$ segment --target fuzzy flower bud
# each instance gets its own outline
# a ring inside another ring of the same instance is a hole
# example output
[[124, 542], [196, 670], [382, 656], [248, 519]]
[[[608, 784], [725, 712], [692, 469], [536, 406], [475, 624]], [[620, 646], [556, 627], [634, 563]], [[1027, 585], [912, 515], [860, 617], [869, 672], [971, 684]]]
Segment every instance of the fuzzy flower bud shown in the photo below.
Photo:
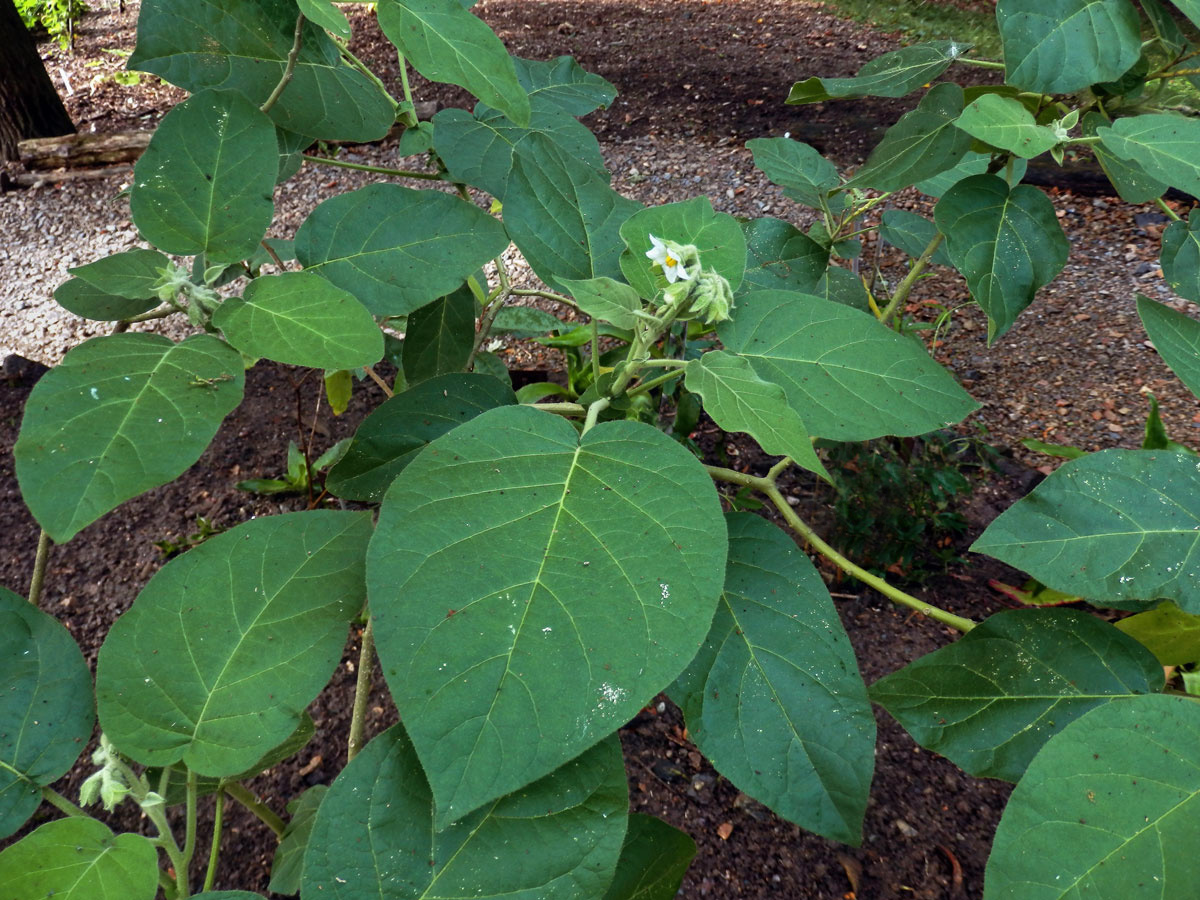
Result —
[[726, 278], [712, 270], [703, 270], [699, 275], [693, 290], [690, 308], [691, 312], [708, 324], [713, 324], [730, 319], [730, 311], [733, 306], [733, 297], [730, 285]]

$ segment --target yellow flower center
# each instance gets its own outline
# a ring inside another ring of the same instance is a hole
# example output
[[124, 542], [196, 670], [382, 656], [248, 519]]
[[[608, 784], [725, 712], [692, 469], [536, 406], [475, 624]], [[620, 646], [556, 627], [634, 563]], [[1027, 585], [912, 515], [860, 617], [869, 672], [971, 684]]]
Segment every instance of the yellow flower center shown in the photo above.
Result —
[[668, 267], [674, 267], [678, 265], [678, 261], [673, 258], [668, 254], [665, 257], [665, 265]]

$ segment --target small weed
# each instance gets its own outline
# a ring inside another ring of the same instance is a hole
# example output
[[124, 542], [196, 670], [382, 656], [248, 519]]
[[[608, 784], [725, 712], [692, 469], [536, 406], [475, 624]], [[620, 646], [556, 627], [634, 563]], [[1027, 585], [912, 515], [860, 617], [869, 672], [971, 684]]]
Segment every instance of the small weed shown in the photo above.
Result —
[[225, 528], [214, 526], [206, 517], [198, 516], [196, 520], [197, 530], [194, 532], [153, 542], [162, 555], [163, 560], [167, 560], [192, 548], [223, 532]]

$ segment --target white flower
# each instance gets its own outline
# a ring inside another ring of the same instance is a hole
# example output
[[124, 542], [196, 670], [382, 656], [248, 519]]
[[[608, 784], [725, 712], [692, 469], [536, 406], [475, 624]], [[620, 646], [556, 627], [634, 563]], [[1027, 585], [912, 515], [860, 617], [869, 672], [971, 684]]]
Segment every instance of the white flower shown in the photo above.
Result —
[[678, 280], [688, 280], [692, 277], [687, 271], [684, 264], [684, 249], [674, 242], [661, 240], [650, 233], [652, 248], [645, 254], [654, 264], [660, 266], [668, 282], [673, 284]]

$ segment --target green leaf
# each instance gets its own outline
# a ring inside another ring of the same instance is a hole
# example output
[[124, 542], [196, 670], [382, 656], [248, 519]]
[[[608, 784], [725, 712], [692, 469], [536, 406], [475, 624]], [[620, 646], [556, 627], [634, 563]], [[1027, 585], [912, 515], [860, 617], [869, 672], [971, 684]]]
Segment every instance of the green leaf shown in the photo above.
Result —
[[700, 654], [679, 682], [689, 732], [697, 747], [735, 786], [801, 827], [836, 840], [858, 845], [874, 766], [875, 721], [850, 643], [827, 591], [815, 567], [789, 536], [762, 518], [745, 512], [727, 515], [730, 549], [722, 601]]
[[[1169, 11], [1160, 0], [1138, 0], [1140, 4], [1163, 47], [1173, 56], [1180, 55], [1189, 48], [1189, 43]], [[1183, 0], [1184, 7], [1188, 4], [1190, 0]], [[1200, 12], [1200, 5], [1195, 8]]]
[[1087, 896], [1122, 898], [1142, 895], [1166, 898], [1189, 896], [1200, 881], [1200, 860], [1189, 849], [1200, 830], [1200, 706], [1186, 697], [1150, 695], [1111, 701], [1086, 714], [1046, 744], [1012, 794], [998, 827], [985, 875], [985, 900], [1054, 900]]
[[276, 135], [279, 158], [276, 179], [277, 184], [283, 183], [299, 172], [303, 165], [304, 153], [313, 143], [313, 139], [306, 135], [297, 134], [277, 127]]
[[618, 94], [616, 88], [601, 76], [584, 70], [572, 56], [560, 56], [552, 60], [543, 61], [514, 57], [514, 61], [517, 79], [528, 94], [531, 105], [547, 104], [573, 117], [582, 117], [600, 108], [607, 109]]
[[434, 127], [432, 121], [420, 121], [414, 126], [405, 128], [397, 145], [396, 154], [399, 158], [424, 154], [433, 147], [434, 139]]
[[209, 540], [167, 563], [148, 583], [129, 610], [111, 628], [98, 656], [97, 699], [102, 729], [121, 752], [146, 765], [168, 765], [181, 760], [200, 775], [227, 776], [243, 772], [296, 730], [305, 708], [324, 687], [340, 659], [349, 619], [360, 611], [363, 601], [363, 559], [372, 524], [368, 513], [316, 510], [250, 520]]
[[548, 147], [557, 148], [577, 166], [591, 169], [607, 185], [610, 179], [596, 137], [582, 124], [556, 106], [544, 102], [535, 105], [529, 128], [521, 128], [513, 124], [500, 113], [485, 106], [477, 106], [474, 115], [460, 109], [442, 110], [434, 116], [434, 146], [453, 179], [485, 190], [501, 201], [505, 199], [509, 179], [517, 158], [529, 159], [537, 147], [544, 153]]
[[710, 200], [703, 195], [693, 199], [644, 209], [627, 218], [620, 228], [620, 235], [628, 249], [620, 258], [620, 266], [626, 280], [645, 298], [652, 299], [667, 281], [645, 254], [652, 247], [649, 235], [681, 244], [695, 245], [698, 249], [702, 267], [714, 270], [728, 280], [732, 290], [736, 291], [743, 280], [747, 257], [746, 242], [737, 220], [731, 215], [714, 212]]
[[464, 371], [474, 346], [476, 303], [470, 288], [464, 284], [453, 292], [417, 310], [410, 315], [405, 335], [405, 351], [402, 363], [405, 378], [410, 386], [440, 375]]
[[437, 376], [387, 400], [379, 406], [361, 423], [345, 456], [329, 472], [325, 486], [333, 494], [344, 499], [378, 502], [393, 480], [428, 443], [486, 410], [516, 403], [511, 389], [489, 375], [463, 374]]
[[354, 380], [352, 373], [348, 370], [339, 370], [334, 372], [326, 372], [323, 379], [326, 398], [330, 405], [331, 410], [335, 416], [341, 415], [348, 407], [353, 391]]
[[995, 557], [1024, 570], [1052, 588], [1099, 603], [1172, 599], [1186, 611], [1200, 613], [1200, 598], [1193, 589], [1200, 552], [1200, 476], [1193, 456], [1173, 452], [1112, 449], [1093, 453], [1062, 465], [1033, 491], [992, 522], [971, 549]]
[[158, 284], [164, 271], [171, 268], [171, 262], [166, 256], [154, 250], [138, 248], [110, 255], [85, 265], [67, 269], [69, 273], [101, 292], [130, 300], [142, 301], [156, 297]]
[[755, 290], [778, 289], [812, 293], [824, 275], [829, 259], [828, 251], [789, 223], [772, 217], [764, 217], [744, 222], [743, 229], [747, 247], [746, 271], [738, 295]]
[[[904, 252], [914, 259], [920, 258], [929, 244], [939, 233], [936, 225], [922, 216], [902, 209], [889, 209], [882, 214], [879, 230], [880, 236], [886, 241]], [[931, 257], [931, 262], [938, 265], [953, 266], [943, 241]]]
[[80, 278], [72, 278], [59, 286], [54, 292], [54, 300], [66, 310], [81, 317], [101, 321], [115, 321], [131, 317], [155, 308], [159, 302], [156, 297], [141, 299], [130, 299], [107, 293], [97, 288]]
[[54, 782], [71, 768], [86, 741], [90, 738], [95, 717], [90, 672], [74, 639], [62, 625], [20, 596], [0, 586], [0, 659], [6, 661], [0, 673], [0, 838], [12, 834], [34, 813], [41, 801], [40, 787]]
[[614, 879], [601, 900], [673, 900], [679, 890], [681, 881], [696, 852], [696, 845], [690, 836], [653, 816], [633, 812], [628, 818], [628, 826]]
[[234, 890], [232, 891], [225, 891], [205, 892], [194, 896], [199, 900], [203, 898], [208, 898], [208, 900], [263, 900], [263, 895], [246, 891]]
[[271, 865], [271, 875], [268, 887], [272, 893], [291, 895], [300, 893], [303, 863], [318, 810], [329, 788], [325, 785], [317, 785], [310, 788], [288, 804], [288, 811], [291, 817], [279, 840]]
[[379, 654], [388, 684], [432, 785], [439, 828], [555, 769], [624, 723], [684, 668], [705, 634], [720, 590], [727, 536], [715, 489], [696, 458], [658, 429], [638, 422], [603, 422], [580, 437], [572, 423], [526, 406], [492, 409], [431, 443], [398, 477], [385, 497], [369, 556], [368, 586]]
[[748, 359], [760, 377], [783, 387], [790, 406], [799, 412], [812, 435], [838, 440], [864, 440], [888, 434], [905, 435], [922, 434], [960, 420], [978, 407], [946, 370], [930, 359], [920, 344], [889, 329], [871, 315], [813, 296], [782, 291], [758, 291], [739, 299], [733, 320], [721, 324], [717, 331], [726, 349]]
[[1200, 159], [1194, 151], [1200, 139], [1200, 120], [1169, 114], [1144, 114], [1115, 120], [1110, 127], [1100, 127], [1096, 129], [1103, 146], [1121, 159], [1135, 161], [1150, 178], [1178, 188], [1196, 196], [1200, 196]]
[[963, 109], [963, 90], [954, 83], [939, 83], [929, 90], [915, 109], [903, 115], [887, 132], [860, 169], [847, 183], [847, 187], [867, 187], [882, 191], [899, 190], [955, 167], [970, 149], [971, 137], [954, 126]]
[[433, 818], [434, 800], [416, 751], [399, 724], [373, 739], [339, 775], [319, 809], [304, 862], [303, 895], [345, 900], [387, 896], [445, 900], [468, 897], [503, 897], [507, 900], [560, 900], [599, 897], [613, 874], [625, 832], [628, 795], [619, 742], [611, 737], [520, 791], [497, 799], [446, 828]]
[[[1167, 185], [1149, 177], [1139, 164], [1113, 155], [1104, 144], [1092, 144], [1092, 150], [1099, 164], [1122, 199], [1130, 203], [1144, 203], [1160, 197], [1167, 189]], [[1099, 128], [1109, 124], [1109, 120], [1098, 113], [1090, 112], [1082, 118], [1082, 134], [1086, 137], [1096, 136]]]
[[1164, 361], [1194, 395], [1200, 396], [1200, 322], [1138, 293], [1137, 298], [1137, 312], [1155, 348]]
[[1144, 450], [1171, 450], [1176, 452], [1193, 453], [1189, 448], [1175, 441], [1170, 438], [1162, 421], [1157, 400], [1152, 393], [1146, 394], [1150, 407], [1145, 424], [1143, 440], [1141, 447]]
[[530, 146], [528, 154], [516, 155], [504, 198], [503, 217], [507, 232], [543, 283], [554, 284], [559, 278], [578, 279], [620, 276], [619, 258], [623, 249], [620, 228], [641, 206], [617, 193], [609, 186], [607, 174], [600, 176], [554, 144], [541, 143]]
[[853, 78], [827, 78], [811, 77], [792, 86], [786, 103], [795, 105], [818, 102], [836, 98], [858, 98], [868, 96], [899, 98], [932, 81], [943, 73], [953, 61], [970, 49], [972, 45], [948, 40], [939, 40], [916, 44], [886, 53], [867, 62]]
[[1153, 609], [1132, 615], [1115, 623], [1116, 627], [1148, 649], [1162, 666], [1185, 665], [1200, 662], [1200, 616], [1183, 612], [1174, 602], [1166, 601]]
[[376, 17], [383, 32], [420, 74], [431, 81], [454, 84], [464, 88], [486, 104], [500, 111], [520, 128], [530, 126], [530, 100], [518, 79], [513, 60], [500, 40], [489, 27], [455, 0], [379, 0]]
[[272, 220], [274, 210], [272, 196], [278, 171], [278, 152], [275, 130], [269, 118], [243, 96], [231, 91], [202, 91], [175, 107], [165, 116], [135, 166], [130, 198], [130, 213], [142, 237], [167, 252], [182, 255], [205, 254], [209, 262], [234, 262], [253, 255]]
[[1162, 234], [1161, 262], [1164, 277], [1175, 293], [1194, 302], [1200, 302], [1200, 216], [1189, 216], [1186, 221], [1172, 221]]
[[300, 11], [309, 20], [315, 24], [343, 38], [349, 38], [351, 34], [350, 26], [344, 14], [329, 0], [297, 0]]
[[94, 338], [70, 350], [61, 363], [40, 379], [27, 400], [21, 431], [13, 451], [23, 498], [40, 525], [60, 544], [129, 498], [175, 479], [199, 458], [224, 418], [241, 400], [244, 381], [243, 363], [236, 351], [213, 337], [198, 334], [177, 345], [162, 336], [126, 333]]
[[834, 164], [825, 158], [813, 147], [805, 143], [787, 138], [759, 138], [747, 141], [746, 146], [752, 152], [755, 166], [764, 172], [771, 182], [785, 189], [785, 195], [809, 207], [821, 209], [823, 199], [835, 212], [845, 207], [845, 200], [841, 195], [829, 196], [841, 186], [841, 179]]
[[1031, 159], [1049, 150], [1061, 141], [1052, 127], [1037, 124], [1032, 113], [1018, 100], [993, 94], [985, 94], [967, 104], [955, 123], [956, 127], [986, 144], [1011, 152], [1022, 158]]
[[1038, 93], [1069, 93], [1099, 82], [1115, 81], [1138, 60], [1141, 52], [1141, 30], [1137, 10], [1129, 0], [998, 0], [996, 16], [1003, 48], [1007, 82], [1026, 91]]
[[990, 617], [954, 643], [922, 657], [872, 685], [871, 699], [885, 708], [924, 747], [946, 757], [971, 775], [1018, 781], [1044, 743], [1089, 710], [1116, 697], [1162, 690], [1162, 668], [1146, 649], [1104, 621], [1088, 613], [1069, 609], [1006, 610]]
[[637, 291], [625, 283], [606, 277], [577, 280], [561, 278], [557, 280], [571, 295], [581, 310], [591, 317], [612, 323], [620, 328], [633, 329], [640, 323], [635, 311], [642, 311], [642, 303]]
[[383, 337], [373, 316], [351, 295], [316, 275], [305, 272], [289, 272], [255, 279], [247, 287], [243, 299], [231, 298], [224, 301], [213, 316], [213, 325], [222, 331], [230, 343], [248, 357], [269, 359], [289, 364], [328, 369], [351, 369], [376, 363], [383, 357]]
[[[145, 0], [140, 9], [136, 47], [127, 64], [130, 69], [152, 72], [172, 84], [196, 93], [208, 87], [240, 92], [256, 105], [263, 103], [280, 82], [293, 44], [297, 9], [294, 0], [206, 0], [202, 3], [189, 3], [178, 0]], [[336, 43], [318, 27], [306, 23], [292, 78], [269, 114], [275, 124], [291, 132], [327, 140], [372, 141], [383, 137], [396, 120], [391, 100], [371, 80], [342, 61]]]
[[502, 359], [494, 353], [489, 351], [480, 351], [476, 355], [473, 367], [473, 372], [498, 380], [505, 389], [512, 390], [512, 378], [506, 365]]
[[1055, 278], [1065, 264], [1070, 247], [1055, 214], [1053, 203], [1037, 188], [1022, 184], [1010, 189], [1003, 179], [990, 174], [964, 178], [947, 191], [935, 207], [935, 223], [946, 238], [946, 249], [955, 266], [966, 279], [973, 299], [984, 309], [989, 321], [988, 344], [1007, 332], [1019, 314], [1032, 302], [1038, 290]]
[[[921, 192], [934, 197], [940, 197], [956, 183], [972, 175], [985, 174], [991, 161], [991, 155], [969, 151], [959, 163], [952, 168], [919, 182], [915, 186]], [[1011, 184], [1017, 184], [1021, 182], [1027, 169], [1027, 160], [1017, 158], [1010, 160], [1011, 175], [1006, 175], [1006, 181]]]
[[514, 306], [505, 306], [497, 314], [492, 325], [492, 333], [505, 333], [520, 338], [536, 337], [554, 331], [567, 331], [571, 326], [549, 313], [534, 307]]
[[159, 886], [155, 846], [145, 837], [130, 833], [115, 835], [103, 823], [88, 817], [68, 817], [46, 823], [21, 840], [0, 852], [0, 895], [17, 900], [52, 897], [56, 900], [153, 900]]
[[703, 398], [705, 410], [717, 425], [726, 431], [749, 433], [766, 454], [791, 457], [796, 463], [828, 480], [828, 473], [813, 448], [812, 440], [800, 415], [789, 404], [783, 388], [758, 376], [747, 359], [718, 349], [690, 361], [685, 370], [686, 387]]
[[825, 272], [812, 293], [815, 297], [868, 313], [870, 309], [870, 301], [862, 276], [836, 265], [830, 265]]
[[509, 240], [499, 222], [477, 207], [453, 195], [434, 190], [415, 190], [388, 183], [379, 183], [333, 197], [317, 206], [297, 231], [295, 249], [301, 264], [352, 294], [375, 315], [400, 316], [453, 291], [485, 263], [502, 253]]

